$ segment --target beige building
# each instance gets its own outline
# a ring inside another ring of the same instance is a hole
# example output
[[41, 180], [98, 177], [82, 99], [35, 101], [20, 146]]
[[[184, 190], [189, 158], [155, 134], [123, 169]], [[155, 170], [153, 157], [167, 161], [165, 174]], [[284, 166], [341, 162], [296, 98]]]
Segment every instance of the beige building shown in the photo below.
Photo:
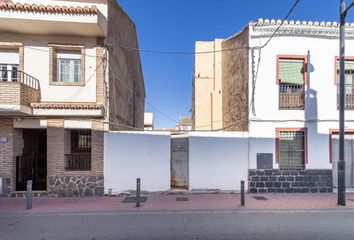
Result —
[[3, 0], [0, 4], [0, 177], [3, 187], [0, 191], [0, 195], [17, 195], [26, 189], [26, 180], [33, 180], [33, 191], [54, 196], [82, 196], [103, 194], [103, 135], [105, 131], [115, 130], [144, 129], [144, 110], [145, 92], [139, 53], [119, 47], [118, 44], [134, 47], [138, 47], [135, 25], [115, 0], [79, 0], [73, 1], [39, 0], [19, 0], [15, 3]]
[[221, 50], [222, 45], [222, 40], [216, 39], [215, 41], [203, 42], [196, 42], [195, 49], [196, 52], [210, 52], [212, 53], [200, 54], [196, 54], [195, 57], [194, 69], [193, 88], [192, 111], [193, 129], [198, 130], [210, 130], [217, 129], [222, 127], [222, 84], [221, 86], [222, 79], [221, 70], [222, 52], [212, 52], [217, 50]]
[[[213, 41], [198, 41], [195, 45], [195, 51], [199, 54], [195, 54], [193, 83], [192, 104], [192, 108], [193, 130], [215, 130], [238, 131], [247, 131], [247, 123], [233, 124], [248, 117], [248, 68], [249, 53], [248, 46], [248, 26], [245, 29], [231, 37], [226, 39], [216, 39]], [[242, 46], [246, 47], [236, 51], [225, 51], [225, 49], [237, 48]]]

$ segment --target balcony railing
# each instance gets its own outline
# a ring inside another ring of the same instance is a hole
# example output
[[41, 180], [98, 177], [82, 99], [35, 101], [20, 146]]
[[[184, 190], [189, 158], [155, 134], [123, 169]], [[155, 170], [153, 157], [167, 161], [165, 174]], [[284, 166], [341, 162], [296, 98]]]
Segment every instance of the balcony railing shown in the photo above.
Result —
[[283, 84], [279, 84], [279, 109], [304, 109], [305, 102], [304, 95], [304, 86], [302, 85]]
[[91, 154], [89, 153], [74, 153], [72, 154], [65, 154], [66, 162], [66, 170], [77, 171], [90, 171], [91, 169]]
[[[354, 110], [354, 84], [345, 84], [345, 109], [350, 110]], [[337, 109], [339, 109], [339, 85], [337, 85]]]
[[5, 69], [0, 69], [0, 82], [20, 82], [34, 89], [39, 90], [40, 86], [39, 84], [39, 80], [30, 75], [25, 73], [22, 71], [16, 69], [12, 69], [8, 70], [9, 69], [3, 70]]

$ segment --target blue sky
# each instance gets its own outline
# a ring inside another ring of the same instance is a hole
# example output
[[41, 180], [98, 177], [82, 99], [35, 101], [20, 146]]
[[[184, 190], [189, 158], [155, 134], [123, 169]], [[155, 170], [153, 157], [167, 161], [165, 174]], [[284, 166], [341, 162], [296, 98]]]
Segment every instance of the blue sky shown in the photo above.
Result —
[[[259, 18], [269, 18], [282, 19], [293, 4], [295, 0], [117, 0], [135, 23], [138, 35], [139, 47], [143, 49], [148, 49], [172, 51], [194, 51], [194, 42], [200, 40], [212, 40], [216, 38], [226, 38], [242, 29], [248, 22], [255, 21]], [[169, 55], [145, 53], [140, 53], [147, 97], [146, 111], [154, 112], [155, 128], [173, 127], [175, 123], [152, 108], [150, 104], [171, 118], [178, 120], [179, 116], [190, 116], [189, 110], [191, 106], [193, 61], [193, 55]], [[289, 18], [290, 20], [338, 21], [339, 5], [340, 0], [301, 0]], [[354, 8], [347, 15], [347, 21], [354, 21]], [[346, 0], [348, 6], [352, 0]]]

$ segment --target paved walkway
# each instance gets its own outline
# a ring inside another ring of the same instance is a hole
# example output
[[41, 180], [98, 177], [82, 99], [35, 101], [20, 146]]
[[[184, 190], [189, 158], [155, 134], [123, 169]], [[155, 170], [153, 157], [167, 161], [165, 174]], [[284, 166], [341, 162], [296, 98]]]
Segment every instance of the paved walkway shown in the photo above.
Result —
[[[145, 203], [142, 203], [141, 208], [136, 208], [134, 203], [121, 203], [126, 197], [83, 197], [69, 198], [41, 197], [33, 198], [33, 208], [30, 210], [26, 210], [26, 200], [23, 198], [0, 198], [0, 213], [23, 213], [27, 212], [40, 213], [81, 212], [123, 211], [140, 211], [163, 210], [198, 210], [249, 209], [311, 209], [338, 208], [337, 203], [337, 194], [333, 193], [323, 193], [319, 194], [258, 194], [254, 195], [250, 194], [246, 194], [246, 206], [240, 207], [240, 194], [199, 194], [177, 195], [150, 195]], [[354, 208], [354, 193], [347, 193], [347, 206], [343, 208]], [[177, 197], [188, 198], [188, 201], [176, 201]], [[254, 197], [264, 197], [267, 199], [258, 200]]]

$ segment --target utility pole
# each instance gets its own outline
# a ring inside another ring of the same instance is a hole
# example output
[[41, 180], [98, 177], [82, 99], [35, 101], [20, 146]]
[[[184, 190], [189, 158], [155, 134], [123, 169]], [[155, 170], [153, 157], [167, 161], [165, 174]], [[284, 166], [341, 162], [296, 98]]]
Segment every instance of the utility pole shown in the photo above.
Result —
[[348, 8], [345, 7], [345, 0], [340, 0], [340, 47], [339, 49], [340, 53], [339, 76], [339, 151], [338, 172], [338, 205], [346, 206], [346, 198], [345, 175], [345, 164], [344, 145], [345, 129], [344, 131], [345, 113], [344, 109], [345, 103], [345, 23], [346, 15], [349, 9], [354, 6], [354, 0]]

